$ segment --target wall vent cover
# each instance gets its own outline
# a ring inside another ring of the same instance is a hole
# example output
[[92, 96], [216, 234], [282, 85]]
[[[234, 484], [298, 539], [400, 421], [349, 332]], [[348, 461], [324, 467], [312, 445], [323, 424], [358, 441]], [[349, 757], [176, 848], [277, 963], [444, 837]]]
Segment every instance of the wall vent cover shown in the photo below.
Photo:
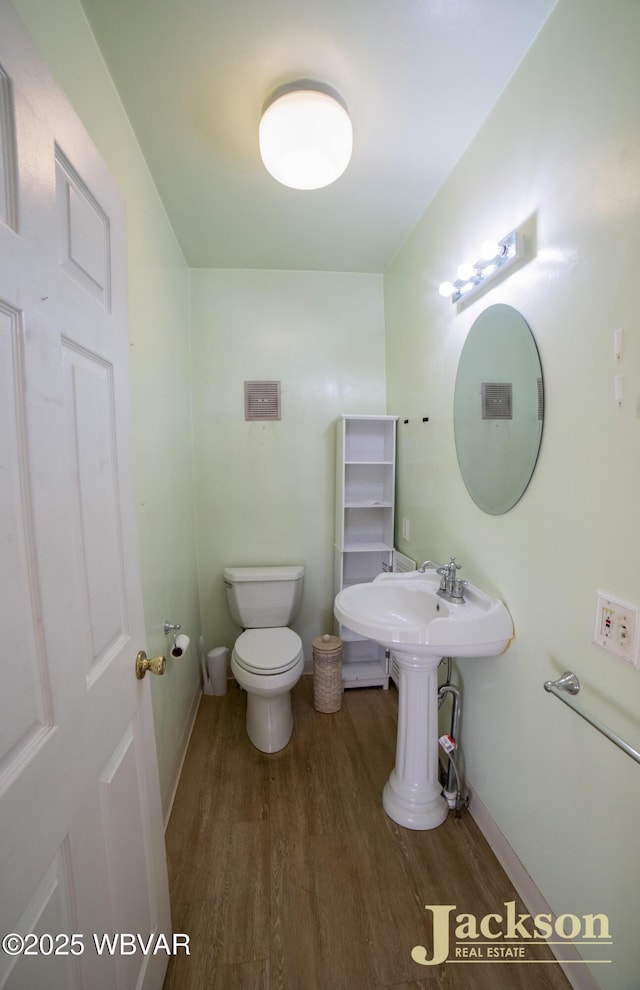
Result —
[[245, 421], [256, 421], [265, 420], [272, 421], [281, 419], [280, 381], [244, 381], [245, 407]]
[[512, 419], [512, 382], [503, 383], [481, 382], [482, 408], [482, 420], [500, 420]]
[[543, 381], [540, 376], [537, 380], [538, 410], [538, 420], [542, 421], [544, 417], [544, 396]]

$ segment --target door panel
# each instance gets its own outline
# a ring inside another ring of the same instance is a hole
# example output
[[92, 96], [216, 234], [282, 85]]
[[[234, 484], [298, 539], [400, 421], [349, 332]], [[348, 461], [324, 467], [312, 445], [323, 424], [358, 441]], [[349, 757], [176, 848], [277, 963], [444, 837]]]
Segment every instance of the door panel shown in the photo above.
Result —
[[60, 148], [56, 148], [56, 189], [59, 263], [61, 267], [106, 309], [110, 308], [109, 277], [110, 240], [108, 218], [91, 192], [66, 158]]
[[13, 119], [13, 99], [10, 79], [0, 68], [0, 221], [10, 228], [15, 229], [17, 210], [17, 200], [15, 176], [15, 147], [14, 143], [15, 135]]
[[74, 517], [74, 546], [78, 571], [83, 574], [84, 612], [88, 625], [85, 657], [90, 684], [106, 663], [124, 647], [129, 638], [126, 628], [126, 611], [122, 532], [119, 508], [117, 468], [114, 431], [114, 403], [112, 367], [97, 355], [90, 354], [63, 338], [62, 353], [65, 381], [64, 403], [68, 411], [68, 441], [71, 469], [76, 479]]
[[[55, 857], [30, 900], [15, 929], [23, 936], [33, 933], [39, 936], [54, 932], [70, 931], [75, 919], [70, 880], [70, 863], [68, 842], [65, 842]], [[50, 945], [44, 943], [45, 954], [20, 957], [11, 976], [11, 986], [17, 990], [30, 990], [34, 987], [45, 985], [51, 974], [51, 961], [47, 953]], [[56, 979], [61, 987], [78, 990], [78, 972], [70, 954], [56, 970]]]
[[25, 428], [24, 363], [21, 313], [0, 298], [0, 420], [4, 425], [0, 438], [0, 504], [2, 511], [0, 526], [0, 582], [4, 590], [0, 600], [0, 623], [6, 660], [0, 667], [0, 696], [10, 700], [0, 724], [0, 794], [31, 748], [36, 746], [51, 725], [50, 691], [42, 643], [37, 624], [40, 611], [29, 477], [26, 471], [27, 443]]
[[[154, 882], [145, 841], [146, 830], [140, 825], [144, 820], [144, 779], [140, 772], [142, 762], [134, 726], [130, 726], [101, 777], [100, 784], [100, 800], [106, 847], [109, 894], [113, 916], [119, 917], [123, 932], [152, 932], [154, 928]], [[135, 986], [140, 965], [140, 957], [131, 955], [116, 958], [123, 986]]]

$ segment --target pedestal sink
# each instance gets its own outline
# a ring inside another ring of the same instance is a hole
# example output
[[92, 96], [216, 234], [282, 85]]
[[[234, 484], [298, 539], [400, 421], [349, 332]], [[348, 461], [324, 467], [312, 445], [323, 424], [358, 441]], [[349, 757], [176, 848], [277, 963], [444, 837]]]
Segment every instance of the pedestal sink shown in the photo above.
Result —
[[434, 571], [380, 574], [373, 582], [346, 587], [335, 598], [334, 611], [338, 621], [355, 632], [379, 643], [393, 652], [399, 667], [399, 703], [396, 762], [383, 792], [383, 806], [387, 814], [400, 825], [413, 830], [427, 830], [439, 826], [447, 817], [448, 807], [438, 782], [437, 668], [442, 657], [484, 657], [498, 655], [506, 649], [513, 635], [513, 623], [503, 603], [468, 583], [464, 590], [464, 603], [450, 603], [439, 596], [440, 579]]

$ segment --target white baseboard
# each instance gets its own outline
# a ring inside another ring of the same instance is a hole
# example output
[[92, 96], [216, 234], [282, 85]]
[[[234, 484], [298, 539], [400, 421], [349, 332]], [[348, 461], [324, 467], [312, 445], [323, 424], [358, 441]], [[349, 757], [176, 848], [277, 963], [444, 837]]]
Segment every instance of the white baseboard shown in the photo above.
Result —
[[163, 798], [162, 804], [165, 832], [167, 828], [179, 781], [191, 736], [195, 723], [201, 697], [203, 692], [199, 681], [198, 686], [194, 694], [180, 744], [173, 765], [168, 788]]
[[[532, 916], [539, 914], [548, 914], [555, 915], [531, 877], [484, 804], [474, 791], [468, 809], [514, 887]], [[587, 965], [581, 964], [576, 965], [582, 958], [571, 943], [548, 946], [555, 956], [568, 981], [575, 990], [601, 990], [600, 985]]]

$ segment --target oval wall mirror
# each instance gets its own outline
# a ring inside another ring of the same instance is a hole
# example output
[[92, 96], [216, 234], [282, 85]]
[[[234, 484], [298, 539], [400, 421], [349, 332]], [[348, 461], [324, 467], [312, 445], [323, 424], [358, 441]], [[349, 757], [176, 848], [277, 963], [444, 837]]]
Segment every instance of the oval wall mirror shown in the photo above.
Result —
[[508, 305], [498, 304], [485, 309], [472, 325], [461, 352], [456, 379], [454, 399], [454, 426], [457, 457], [465, 485], [476, 504], [488, 514], [501, 514], [512, 508], [522, 496], [533, 474], [541, 442], [544, 407], [542, 368], [535, 341], [528, 325], [520, 313]]

